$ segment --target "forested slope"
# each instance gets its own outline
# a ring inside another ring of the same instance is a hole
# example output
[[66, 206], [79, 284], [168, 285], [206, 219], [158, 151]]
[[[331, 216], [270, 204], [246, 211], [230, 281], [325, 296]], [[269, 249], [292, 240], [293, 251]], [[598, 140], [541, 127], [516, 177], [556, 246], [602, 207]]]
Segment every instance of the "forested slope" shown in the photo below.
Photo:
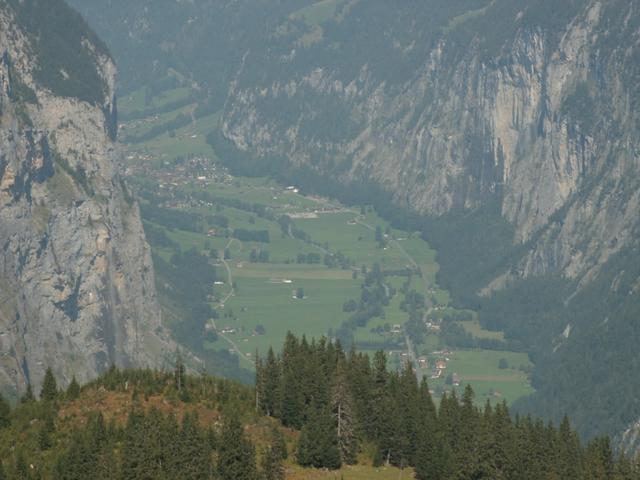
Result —
[[[30, 387], [13, 412], [0, 397], [0, 476], [11, 479], [167, 479], [273, 480], [287, 478], [307, 478], [321, 468], [337, 470], [344, 464], [359, 464], [374, 479], [391, 464], [402, 468], [415, 467], [415, 477], [421, 480], [466, 478], [635, 480], [640, 477], [638, 466], [625, 456], [615, 457], [607, 437], [599, 438], [584, 446], [566, 420], [557, 428], [529, 417], [512, 419], [505, 405], [476, 407], [472, 390], [467, 387], [459, 398], [455, 393], [444, 397], [436, 409], [425, 381], [419, 385], [410, 365], [402, 372], [391, 372], [386, 369], [384, 352], [377, 353], [373, 360], [355, 352], [345, 353], [340, 346], [323, 340], [310, 342], [288, 335], [281, 357], [270, 354], [258, 363], [257, 390], [226, 380], [186, 375], [179, 358], [173, 372], [109, 369], [103, 376], [81, 388], [74, 379], [66, 390], [59, 392], [54, 375], [48, 370], [36, 400]], [[349, 479], [347, 468], [335, 472]]]

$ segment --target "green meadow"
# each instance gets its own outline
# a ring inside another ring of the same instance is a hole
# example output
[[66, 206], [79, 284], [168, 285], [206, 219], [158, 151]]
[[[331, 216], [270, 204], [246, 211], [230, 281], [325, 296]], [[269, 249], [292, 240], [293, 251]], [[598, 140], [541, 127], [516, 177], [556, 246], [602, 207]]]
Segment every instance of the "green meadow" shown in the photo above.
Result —
[[[417, 233], [395, 229], [368, 208], [363, 216], [360, 207], [347, 207], [333, 200], [306, 195], [266, 178], [227, 177], [204, 187], [193, 181], [181, 182], [180, 191], [183, 196], [206, 192], [213, 201], [213, 206], [201, 204], [187, 208], [185, 213], [198, 214], [202, 219], [223, 214], [229, 221], [229, 230], [223, 236], [208, 236], [207, 231], [213, 226], [204, 221], [196, 232], [164, 227], [146, 220], [148, 226], [164, 230], [167, 237], [183, 251], [194, 248], [209, 258], [209, 262], [216, 267], [218, 282], [213, 288], [214, 297], [211, 302], [218, 318], [209, 320], [218, 333], [217, 340], [204, 342], [204, 348], [229, 352], [239, 357], [240, 366], [252, 369], [256, 350], [264, 355], [270, 346], [279, 351], [287, 331], [317, 339], [339, 328], [351, 316], [342, 309], [347, 300], [360, 300], [363, 267], [369, 270], [377, 263], [383, 271], [399, 271], [408, 267], [421, 273], [411, 275], [408, 287], [426, 296], [427, 306], [445, 307], [451, 312], [449, 293], [438, 285], [436, 253]], [[531, 362], [521, 353], [450, 348], [446, 372], [440, 379], [429, 380], [437, 396], [451, 387], [446, 381], [447, 375], [456, 373], [463, 384], [470, 383], [477, 392], [477, 401], [513, 401], [533, 391], [527, 378]], [[127, 155], [134, 158], [143, 153], [150, 166], [165, 167], [178, 157], [199, 156], [215, 162], [218, 158], [206, 140], [207, 135], [218, 128], [221, 116], [220, 112], [200, 118], [175, 132], [164, 132], [143, 143], [125, 145]], [[400, 306], [405, 296], [401, 291], [407, 276], [385, 276], [384, 282], [389, 291], [396, 291], [384, 308], [382, 316], [371, 318], [366, 325], [353, 330], [354, 342], [370, 354], [379, 348], [387, 352], [390, 366], [400, 368], [409, 357], [404, 331], [393, 333], [388, 330], [395, 325], [404, 326], [410, 317]], [[190, 96], [188, 88], [174, 88], [145, 103], [145, 91], [136, 91], [121, 100], [123, 112], [141, 111], [152, 106], [161, 107]], [[155, 116], [130, 122], [131, 131], [140, 134], [195, 107], [193, 103]], [[325, 0], [294, 14], [308, 22], [320, 24], [327, 15], [333, 15], [341, 1]], [[414, 346], [416, 355], [427, 355], [432, 366], [417, 373], [431, 377], [436, 356], [429, 353], [448, 347], [436, 333], [425, 335], [425, 344]], [[228, 237], [234, 229], [269, 232], [269, 243], [242, 241]], [[459, 323], [475, 338], [503, 340], [502, 332], [486, 332], [476, 320]], [[292, 229], [303, 231], [312, 241], [307, 242], [283, 232], [277, 220], [282, 214], [292, 217]], [[338, 253], [348, 258], [353, 268], [328, 268], [324, 263], [325, 255]], [[271, 216], [264, 219], [229, 202], [238, 201], [265, 207]], [[269, 252], [268, 263], [251, 263], [252, 250]], [[298, 255], [320, 255], [320, 264], [297, 264]], [[155, 253], [170, 262], [174, 248], [153, 246]], [[146, 178], [138, 178], [133, 181], [152, 189], [154, 183]], [[179, 323], [179, 313], [169, 310], [166, 316]], [[211, 255], [215, 249], [221, 258], [226, 248], [228, 256], [226, 262]], [[304, 290], [304, 299], [294, 298], [298, 287]], [[383, 234], [383, 242], [376, 238], [376, 228]], [[499, 368], [500, 359], [505, 359], [508, 368]]]

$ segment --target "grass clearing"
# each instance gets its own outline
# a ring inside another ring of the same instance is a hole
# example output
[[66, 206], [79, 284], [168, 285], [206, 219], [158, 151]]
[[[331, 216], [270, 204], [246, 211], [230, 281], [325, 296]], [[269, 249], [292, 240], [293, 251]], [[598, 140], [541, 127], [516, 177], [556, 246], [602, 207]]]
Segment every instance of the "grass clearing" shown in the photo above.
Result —
[[[458, 373], [461, 383], [459, 389], [463, 389], [466, 384], [471, 384], [476, 394], [476, 402], [481, 405], [489, 398], [493, 403], [505, 400], [509, 404], [521, 397], [530, 394], [534, 391], [530, 384], [526, 371], [532, 366], [527, 354], [505, 351], [481, 350], [458, 350], [451, 352], [447, 366], [446, 374]], [[445, 387], [445, 379], [430, 380], [432, 385]], [[503, 358], [506, 362], [506, 368], [500, 368], [499, 364]]]
[[344, 466], [339, 470], [333, 471], [313, 469], [305, 469], [293, 464], [286, 464], [286, 473], [285, 478], [288, 480], [334, 480], [338, 479], [351, 480], [367, 480], [371, 479], [388, 480], [406, 480], [414, 478], [413, 469], [407, 468], [402, 470], [391, 466], [378, 468], [365, 465]]
[[307, 25], [312, 26], [319, 25], [331, 19], [335, 15], [337, 10], [344, 2], [344, 0], [321, 0], [295, 12], [289, 16], [293, 19], [303, 19]]
[[[267, 278], [238, 277], [236, 281], [237, 285], [237, 293], [227, 301], [221, 313], [221, 318], [216, 321], [220, 328], [226, 326], [233, 327], [238, 332], [229, 336], [244, 354], [252, 354], [257, 350], [264, 354], [269, 347], [279, 350], [287, 332], [291, 331], [297, 335], [305, 334], [309, 338], [326, 336], [329, 328], [337, 328], [347, 315], [342, 310], [343, 302], [359, 294], [359, 282], [351, 280], [330, 280], [312, 279], [294, 280], [291, 284], [273, 283]], [[265, 336], [251, 335], [257, 325], [264, 325], [266, 332]], [[294, 290], [299, 287], [304, 288], [305, 299], [294, 299]], [[220, 339], [216, 343], [223, 348], [229, 348], [227, 343]]]
[[469, 321], [458, 322], [465, 328], [465, 330], [471, 334], [476, 338], [485, 339], [504, 340], [504, 332], [491, 331], [483, 329], [478, 320], [473, 320]]

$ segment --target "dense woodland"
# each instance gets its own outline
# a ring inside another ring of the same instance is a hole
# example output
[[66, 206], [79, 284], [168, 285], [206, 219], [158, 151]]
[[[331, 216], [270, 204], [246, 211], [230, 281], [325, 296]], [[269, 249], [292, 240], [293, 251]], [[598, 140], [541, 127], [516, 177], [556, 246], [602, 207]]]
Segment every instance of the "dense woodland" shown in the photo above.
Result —
[[388, 462], [399, 467], [414, 466], [419, 479], [488, 478], [538, 479], [545, 478], [579, 479], [636, 478], [638, 472], [627, 457], [615, 457], [608, 438], [601, 437], [584, 446], [565, 418], [558, 427], [527, 417], [511, 417], [505, 404], [476, 406], [472, 389], [468, 387], [460, 394], [453, 392], [443, 397], [438, 408], [434, 403], [425, 380], [418, 381], [410, 364], [398, 373], [387, 370], [385, 353], [377, 352], [373, 359], [354, 351], [344, 352], [340, 344], [323, 340], [310, 342], [288, 334], [280, 356], [270, 350], [266, 356], [257, 360], [256, 388], [257, 402], [262, 413], [280, 419], [283, 425], [302, 431], [294, 454], [301, 465], [331, 468], [357, 461], [359, 452], [369, 452], [374, 466]]
[[265, 358], [257, 358], [256, 389], [227, 380], [201, 375], [188, 375], [179, 355], [172, 372], [110, 369], [98, 379], [81, 388], [74, 378], [66, 390], [59, 390], [53, 374], [48, 370], [36, 401], [31, 385], [13, 411], [4, 399], [0, 401], [0, 479], [111, 479], [115, 480], [162, 479], [276, 480], [285, 478], [287, 461], [306, 467], [337, 469], [344, 464], [367, 463], [377, 467], [388, 463], [402, 468], [413, 466], [417, 479], [558, 479], [629, 480], [640, 479], [639, 467], [626, 456], [616, 456], [607, 437], [597, 438], [584, 446], [565, 418], [558, 427], [529, 417], [512, 418], [505, 404], [476, 406], [472, 389], [447, 394], [436, 407], [425, 380], [418, 381], [410, 365], [397, 372], [387, 370], [385, 353], [377, 352], [373, 359], [325, 339], [310, 342], [288, 334], [281, 355], [270, 350]]

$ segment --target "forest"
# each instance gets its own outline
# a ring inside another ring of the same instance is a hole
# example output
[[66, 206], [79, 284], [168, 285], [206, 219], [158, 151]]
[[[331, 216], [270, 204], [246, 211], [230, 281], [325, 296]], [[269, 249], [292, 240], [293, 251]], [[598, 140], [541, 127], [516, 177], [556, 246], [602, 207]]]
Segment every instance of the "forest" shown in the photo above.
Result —
[[59, 389], [53, 372], [48, 368], [37, 399], [31, 386], [13, 410], [4, 399], [0, 400], [0, 479], [168, 479], [273, 480], [286, 478], [287, 465], [334, 470], [348, 464], [366, 464], [375, 469], [387, 465], [414, 469], [417, 479], [555, 479], [632, 480], [640, 478], [637, 462], [615, 453], [608, 437], [599, 437], [584, 445], [566, 417], [558, 426], [528, 417], [512, 417], [505, 403], [476, 405], [472, 388], [448, 392], [436, 406], [425, 379], [418, 381], [410, 363], [398, 372], [387, 369], [385, 353], [377, 352], [372, 359], [354, 350], [345, 352], [339, 342], [309, 340], [287, 334], [281, 355], [269, 350], [266, 356], [256, 358], [256, 389], [228, 380], [188, 373], [178, 353], [173, 371], [109, 369], [99, 378], [81, 387], [74, 378], [65, 390]]

